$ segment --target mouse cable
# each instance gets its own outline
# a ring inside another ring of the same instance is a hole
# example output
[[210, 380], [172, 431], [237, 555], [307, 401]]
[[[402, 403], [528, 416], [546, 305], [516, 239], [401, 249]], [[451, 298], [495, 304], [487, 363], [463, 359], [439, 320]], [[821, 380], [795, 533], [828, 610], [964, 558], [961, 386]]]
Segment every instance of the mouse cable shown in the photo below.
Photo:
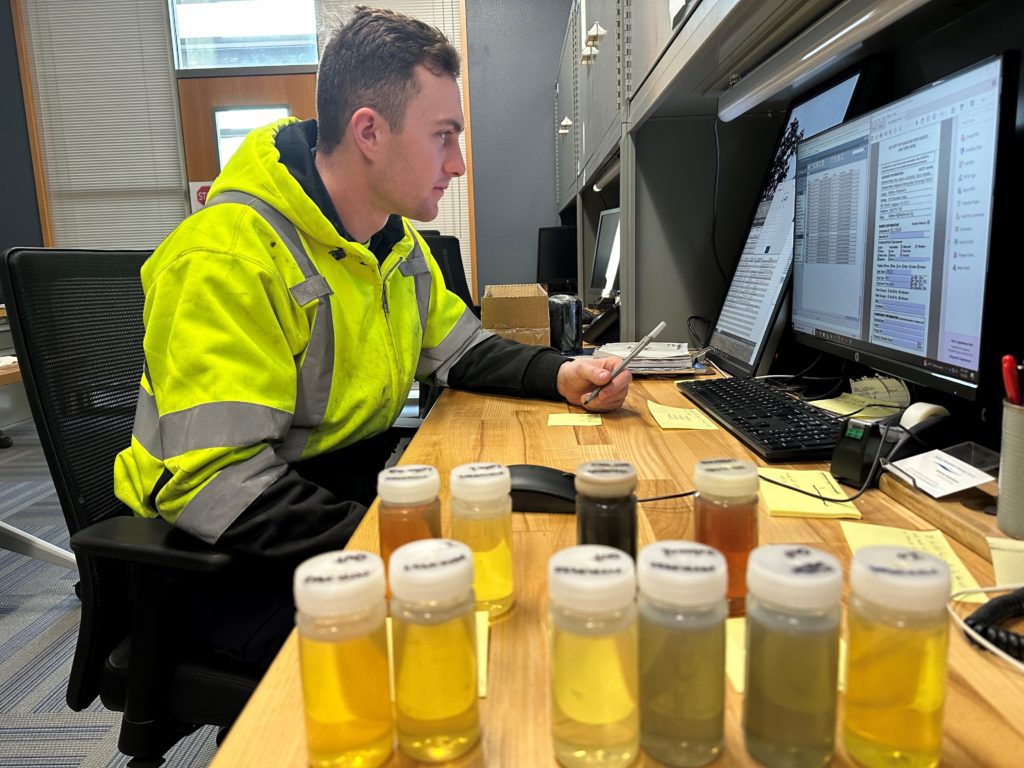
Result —
[[655, 497], [646, 498], [637, 500], [637, 503], [644, 503], [684, 497], [690, 496], [695, 494], [697, 490], [691, 490], [691, 491]]

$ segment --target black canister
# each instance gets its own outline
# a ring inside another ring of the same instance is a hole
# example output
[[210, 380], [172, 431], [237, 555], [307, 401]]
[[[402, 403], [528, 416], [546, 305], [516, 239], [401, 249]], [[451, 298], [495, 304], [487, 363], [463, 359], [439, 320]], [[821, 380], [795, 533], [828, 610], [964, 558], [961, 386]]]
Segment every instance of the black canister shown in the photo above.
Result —
[[582, 464], [577, 469], [575, 479], [577, 531], [577, 544], [598, 544], [615, 547], [635, 558], [637, 554], [636, 474], [632, 464], [620, 461], [595, 461]]
[[550, 337], [551, 346], [563, 353], [579, 353], [582, 349], [582, 300], [577, 296], [562, 294], [556, 294], [549, 297], [548, 303], [549, 307]]

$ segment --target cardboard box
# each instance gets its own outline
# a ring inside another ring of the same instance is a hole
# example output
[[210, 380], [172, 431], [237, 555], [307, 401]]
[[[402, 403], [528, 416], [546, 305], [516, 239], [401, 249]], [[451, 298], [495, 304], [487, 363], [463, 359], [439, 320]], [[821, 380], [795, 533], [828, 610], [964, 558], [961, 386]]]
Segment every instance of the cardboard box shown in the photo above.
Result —
[[550, 332], [547, 292], [538, 284], [511, 284], [509, 285], [487, 285], [481, 303], [481, 319], [483, 328], [505, 338], [532, 345], [549, 346]]

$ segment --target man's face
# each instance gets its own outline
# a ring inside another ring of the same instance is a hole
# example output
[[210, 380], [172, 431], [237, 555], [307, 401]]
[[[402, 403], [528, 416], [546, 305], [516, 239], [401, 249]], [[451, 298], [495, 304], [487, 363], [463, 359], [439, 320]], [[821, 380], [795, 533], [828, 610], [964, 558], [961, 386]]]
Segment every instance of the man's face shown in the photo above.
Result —
[[457, 138], [465, 125], [460, 94], [455, 80], [449, 74], [435, 75], [421, 65], [414, 71], [420, 90], [408, 103], [401, 133], [386, 131], [388, 150], [381, 155], [380, 170], [375, 179], [375, 190], [379, 203], [389, 213], [396, 213], [420, 221], [430, 221], [437, 217], [439, 202], [452, 178], [465, 175], [466, 169]]

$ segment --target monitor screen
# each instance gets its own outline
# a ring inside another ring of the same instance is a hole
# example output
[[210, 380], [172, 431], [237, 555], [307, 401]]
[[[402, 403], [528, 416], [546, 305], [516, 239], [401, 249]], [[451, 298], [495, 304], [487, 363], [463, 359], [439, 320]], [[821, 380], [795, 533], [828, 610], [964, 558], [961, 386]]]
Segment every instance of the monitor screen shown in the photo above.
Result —
[[537, 282], [562, 287], [569, 283], [575, 284], [577, 280], [577, 250], [576, 227], [571, 225], [539, 228], [537, 259]]
[[799, 342], [939, 390], [973, 399], [977, 390], [985, 284], [988, 262], [1000, 103], [1001, 59], [993, 58], [921, 89], [900, 100], [798, 144], [792, 324]]
[[854, 74], [791, 107], [759, 198], [759, 202], [725, 299], [710, 336], [708, 358], [732, 376], [747, 377], [766, 373], [787, 318], [781, 312], [792, 264], [795, 172], [795, 154], [797, 141], [839, 124], [846, 116], [861, 75]]
[[604, 298], [612, 296], [619, 288], [620, 236], [620, 208], [611, 208], [600, 213], [597, 229], [590, 286], [592, 291]]

